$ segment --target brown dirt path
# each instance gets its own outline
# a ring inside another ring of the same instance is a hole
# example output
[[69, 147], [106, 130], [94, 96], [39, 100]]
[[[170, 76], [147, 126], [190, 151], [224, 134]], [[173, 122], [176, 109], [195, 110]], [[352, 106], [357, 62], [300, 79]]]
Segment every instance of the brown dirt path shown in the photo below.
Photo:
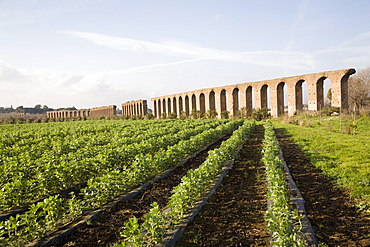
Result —
[[176, 246], [268, 246], [270, 237], [267, 231], [267, 226], [264, 220], [264, 214], [267, 207], [266, 191], [264, 168], [261, 162], [261, 154], [262, 142], [264, 135], [263, 126], [257, 125], [254, 132], [244, 146], [234, 164], [233, 168], [222, 182], [208, 202], [200, 211], [194, 219], [186, 228], [183, 237], [177, 242]]
[[76, 246], [80, 247], [103, 246], [108, 246], [123, 240], [120, 234], [126, 221], [133, 216], [140, 218], [151, 210], [151, 202], [158, 202], [160, 207], [164, 207], [167, 203], [171, 194], [172, 188], [180, 183], [182, 178], [189, 169], [194, 169], [198, 167], [202, 164], [208, 155], [208, 150], [218, 148], [223, 141], [230, 137], [226, 136], [212, 145], [206, 150], [198, 154], [196, 157], [189, 160], [184, 165], [180, 166], [168, 175], [147, 187], [144, 191], [140, 193], [135, 197], [123, 202], [117, 204], [111, 208], [104, 211], [92, 222], [88, 225], [85, 224], [79, 228], [71, 235], [66, 237], [63, 241], [55, 246], [61, 247], [62, 246], [67, 247]]
[[285, 131], [284, 129], [276, 129], [275, 131], [283, 152], [284, 158], [290, 170], [290, 172], [306, 202], [305, 206], [308, 217], [314, 229], [319, 242], [328, 246], [370, 246], [370, 216], [363, 213], [357, 212], [354, 206], [354, 201], [350, 198], [349, 193], [335, 186], [330, 180], [323, 176], [321, 170], [313, 166], [300, 148]]

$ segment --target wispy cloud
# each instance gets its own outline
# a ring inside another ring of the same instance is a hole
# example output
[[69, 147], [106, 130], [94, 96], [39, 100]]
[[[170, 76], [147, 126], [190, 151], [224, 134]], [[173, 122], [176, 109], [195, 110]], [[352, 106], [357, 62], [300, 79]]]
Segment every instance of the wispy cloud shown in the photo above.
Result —
[[[347, 47], [355, 45], [364, 44], [369, 45], [370, 35], [370, 31], [369, 31], [356, 36], [350, 39], [339, 44], [337, 47]], [[362, 43], [363, 42], [365, 43]]]
[[166, 63], [162, 63], [147, 65], [135, 67], [127, 69], [120, 70], [116, 70], [108, 72], [108, 74], [116, 74], [129, 73], [142, 72], [149, 71], [153, 71], [154, 68], [170, 66], [181, 64], [194, 62], [198, 61], [207, 60], [207, 58], [201, 58], [197, 59], [190, 59], [173, 62]]
[[315, 52], [318, 54], [334, 52], [359, 52], [363, 53], [365, 52], [369, 53], [370, 51], [370, 32], [365, 32], [347, 40], [335, 46]]
[[168, 41], [158, 43], [140, 40], [117, 37], [94, 33], [64, 31], [63, 33], [87, 40], [98, 45], [109, 47], [113, 49], [130, 52], [151, 53], [169, 56], [185, 57], [190, 59], [167, 63], [148, 65], [130, 69], [130, 70], [145, 69], [158, 67], [203, 60], [214, 60], [230, 62], [245, 63], [268, 66], [281, 67], [289, 66], [293, 68], [300, 68], [309, 66], [311, 63], [310, 56], [301, 52], [281, 51], [233, 52], [202, 47], [194, 44], [176, 41]]
[[105, 46], [118, 50], [125, 51], [143, 53], [143, 52], [160, 54], [170, 56], [201, 57], [213, 56], [219, 51], [200, 47], [188, 43], [172, 41], [157, 43], [140, 40], [125, 38], [117, 37], [94, 33], [80, 32], [66, 31], [64, 33], [80, 38], [88, 40], [98, 45]]

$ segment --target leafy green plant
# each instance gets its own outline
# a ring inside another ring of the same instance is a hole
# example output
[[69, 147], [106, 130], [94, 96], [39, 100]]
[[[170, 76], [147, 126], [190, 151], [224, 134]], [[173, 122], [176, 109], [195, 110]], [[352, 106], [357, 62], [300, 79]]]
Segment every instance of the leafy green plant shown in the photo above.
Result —
[[269, 192], [268, 192], [267, 197], [271, 202], [265, 215], [265, 218], [268, 224], [268, 228], [272, 236], [271, 243], [274, 246], [303, 246], [305, 244], [300, 232], [301, 227], [300, 217], [297, 210], [292, 210], [290, 203], [290, 194], [287, 185], [283, 167], [283, 163], [279, 156], [279, 150], [280, 148], [277, 142], [273, 128], [272, 122], [266, 122], [265, 127], [265, 138], [263, 142], [263, 153], [262, 160], [265, 166]]
[[268, 113], [268, 109], [267, 108], [263, 108], [261, 109], [254, 109], [252, 112], [252, 116], [251, 114], [252, 119], [253, 119], [257, 121], [259, 121], [267, 119], [271, 117], [272, 116]]
[[227, 111], [222, 111], [221, 114], [221, 119], [229, 119], [229, 112]]

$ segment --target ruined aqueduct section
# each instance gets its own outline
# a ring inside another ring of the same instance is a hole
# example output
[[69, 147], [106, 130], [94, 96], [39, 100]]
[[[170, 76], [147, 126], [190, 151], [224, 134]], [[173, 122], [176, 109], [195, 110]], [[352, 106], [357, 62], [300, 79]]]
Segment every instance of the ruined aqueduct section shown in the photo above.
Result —
[[139, 115], [143, 116], [147, 115], [148, 111], [147, 101], [145, 100], [136, 100], [138, 101], [133, 101], [125, 103], [122, 104], [122, 115], [128, 116], [132, 116]]
[[108, 117], [115, 116], [116, 114], [116, 108], [115, 104], [110, 106], [93, 108], [92, 109], [72, 110], [51, 111], [47, 111], [47, 117], [50, 118], [68, 118], [87, 117], [102, 117], [100, 116]]
[[245, 83], [197, 90], [188, 92], [158, 97], [151, 99], [154, 110], [154, 114], [156, 118], [161, 118], [163, 113], [169, 114], [173, 112], [179, 115], [182, 111], [188, 116], [195, 110], [205, 113], [209, 110], [216, 111], [219, 117], [221, 112], [228, 111], [231, 117], [236, 115], [240, 109], [245, 107], [249, 113], [252, 109], [252, 105], [255, 109], [268, 107], [268, 88], [270, 91], [270, 105], [272, 117], [276, 117], [284, 114], [284, 85], [287, 85], [288, 115], [292, 115], [303, 111], [303, 96], [302, 83], [306, 81], [308, 88], [308, 110], [317, 111], [324, 107], [324, 79], [329, 78], [331, 85], [332, 98], [331, 102], [332, 106], [340, 107], [343, 109], [348, 109], [348, 77], [356, 72], [355, 69], [350, 68], [348, 69], [322, 72], [282, 78], [270, 80]]

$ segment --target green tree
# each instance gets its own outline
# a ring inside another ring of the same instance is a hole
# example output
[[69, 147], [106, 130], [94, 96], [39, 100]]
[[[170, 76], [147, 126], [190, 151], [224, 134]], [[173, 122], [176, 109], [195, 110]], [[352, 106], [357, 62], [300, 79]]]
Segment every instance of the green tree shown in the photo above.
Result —
[[24, 107], [22, 106], [18, 106], [15, 111], [15, 112], [19, 113], [23, 113], [24, 111]]
[[332, 93], [331, 88], [330, 88], [327, 93], [327, 97], [329, 101], [329, 105], [331, 106], [332, 102]]

